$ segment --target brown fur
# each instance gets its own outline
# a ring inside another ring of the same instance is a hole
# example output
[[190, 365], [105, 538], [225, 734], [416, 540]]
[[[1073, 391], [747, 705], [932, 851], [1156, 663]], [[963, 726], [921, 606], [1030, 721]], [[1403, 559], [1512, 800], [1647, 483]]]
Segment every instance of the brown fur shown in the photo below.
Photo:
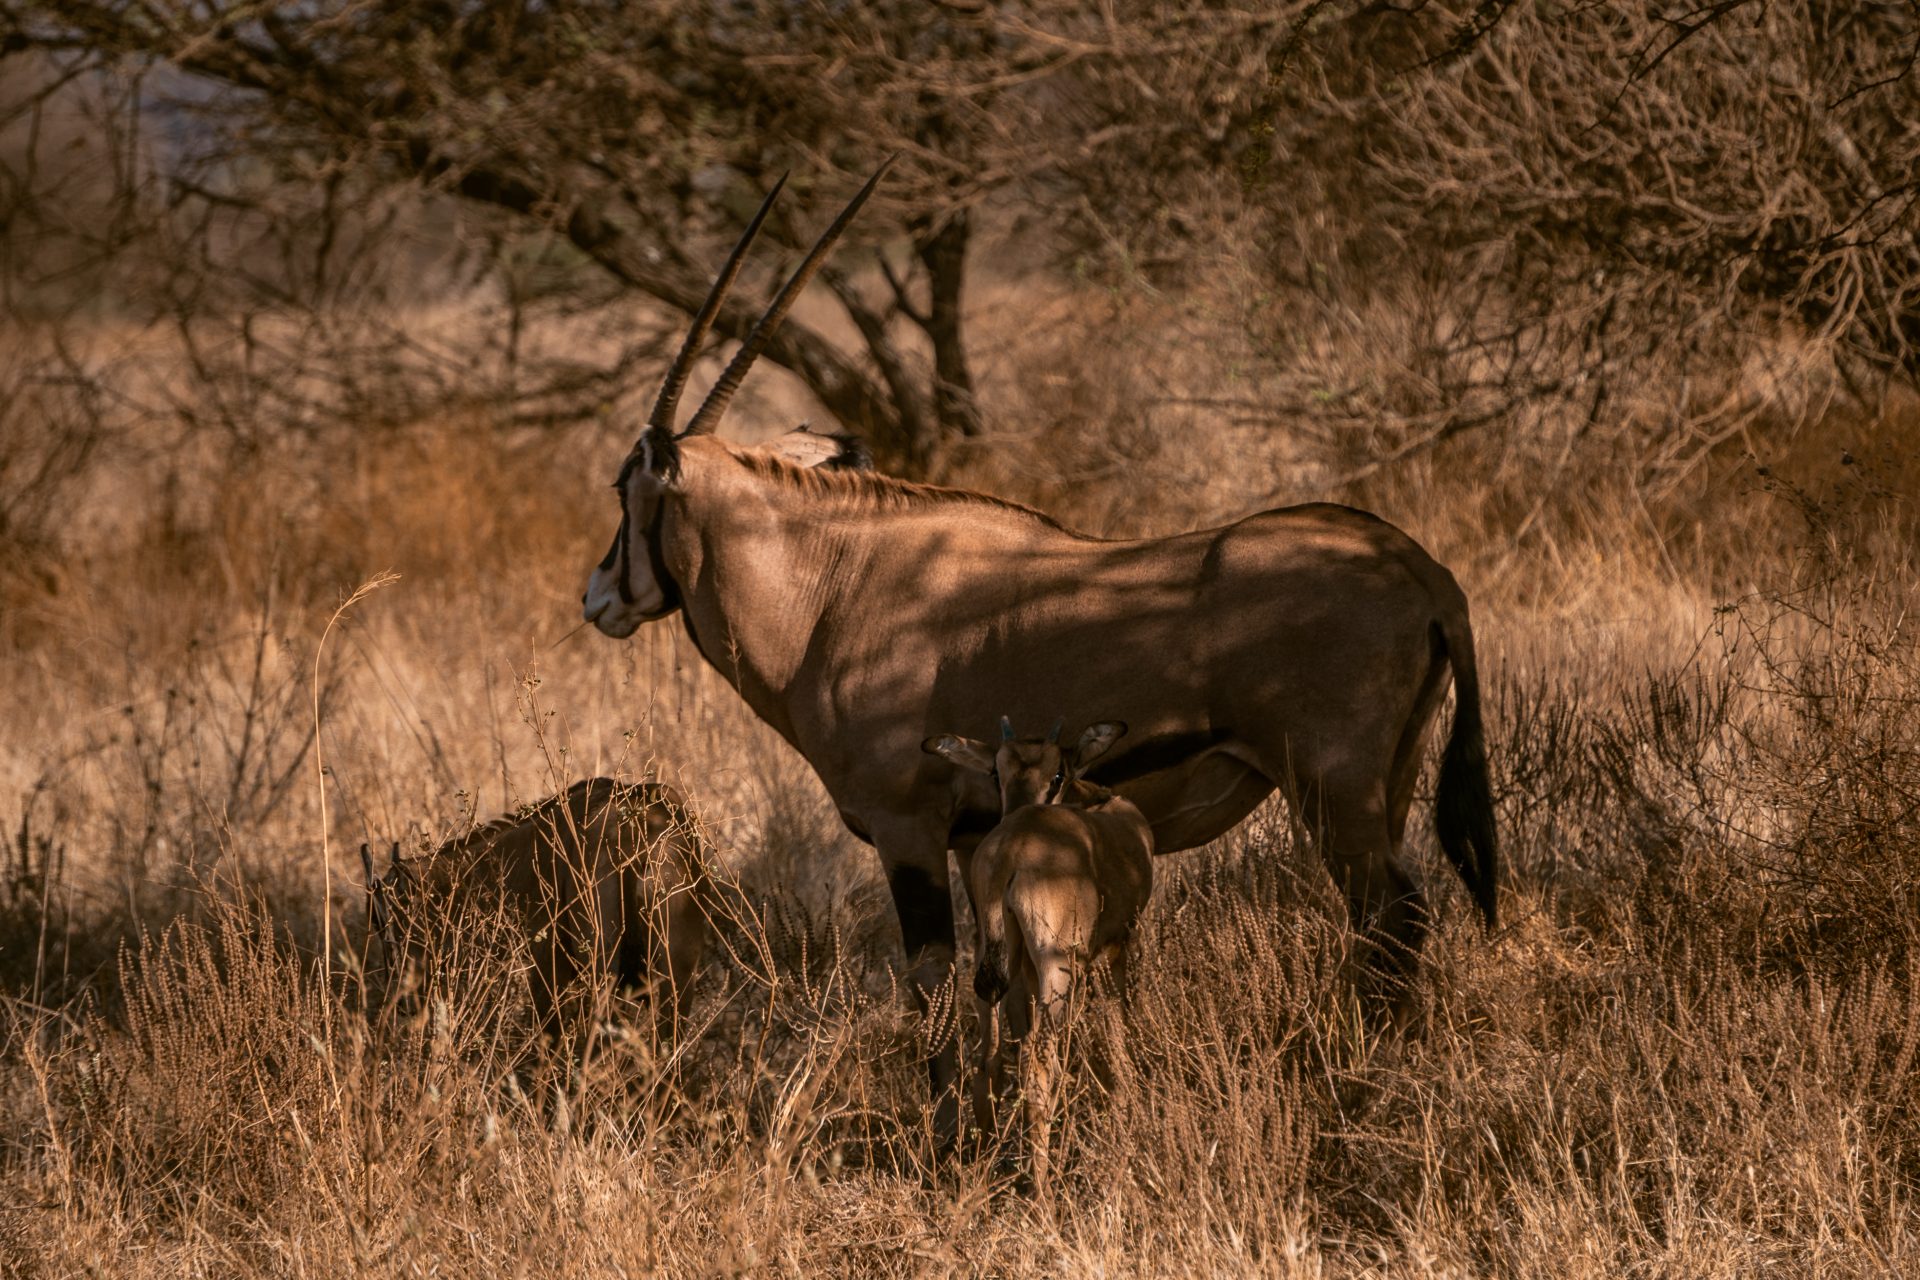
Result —
[[946, 503], [985, 505], [1025, 515], [1050, 528], [1080, 538], [1044, 512], [1015, 501], [973, 491], [904, 480], [868, 470], [800, 465], [773, 449], [742, 449], [738, 456], [754, 472], [793, 491], [827, 502], [843, 513], [896, 510]]
[[551, 1037], [570, 1042], [576, 1055], [586, 1052], [599, 996], [607, 979], [671, 995], [676, 1017], [684, 1013], [711, 936], [703, 901], [706, 885], [704, 850], [688, 823], [689, 812], [678, 790], [660, 783], [624, 784], [602, 777], [583, 781], [516, 814], [495, 819], [419, 858], [397, 863], [368, 888], [391, 974], [423, 966], [471, 908], [503, 904], [532, 949], [531, 992], [536, 1012]]
[[[985, 497], [866, 475], [804, 431], [748, 449], [710, 435], [766, 338], [885, 172], [884, 164], [822, 235], [755, 327], [681, 437], [657, 410], [620, 471], [621, 526], [583, 596], [583, 615], [613, 637], [679, 609], [699, 650], [816, 770], [851, 830], [877, 847], [896, 903], [913, 985], [928, 997], [950, 979], [954, 939], [945, 868], [948, 848], [966, 853], [985, 804], [947, 770], [908, 762], [908, 745], [932, 727], [993, 706], [1020, 717], [1099, 703], [1128, 717], [1153, 764], [1114, 775], [1166, 851], [1198, 846], [1229, 830], [1278, 788], [1287, 791], [1368, 941], [1375, 993], [1405, 1011], [1405, 984], [1428, 926], [1424, 896], [1399, 859], [1405, 820], [1445, 664], [1459, 706], [1440, 782], [1437, 835], [1490, 926], [1496, 917], [1497, 854], [1466, 599], [1451, 575], [1401, 530], [1360, 511], [1325, 505], [1266, 511], [1221, 528], [1154, 540], [1104, 542], [1072, 533], [1038, 512]], [[669, 404], [766, 208], [764, 204], [715, 283], [662, 390]], [[930, 1063], [943, 1138], [957, 1129], [951, 1047]]]
[[[1151, 895], [1153, 846], [1151, 828], [1137, 807], [1106, 789], [1082, 781], [1081, 773], [1123, 733], [1126, 726], [1111, 722], [1090, 726], [1070, 753], [1049, 738], [1003, 741], [997, 749], [949, 734], [927, 739], [922, 749], [979, 772], [988, 762], [998, 781], [1005, 816], [962, 865], [979, 929], [975, 989], [981, 1002], [982, 1068], [976, 1104], [983, 1129], [996, 1129], [990, 1098], [1007, 1092], [1010, 1060], [1017, 1055], [1032, 1176], [1037, 1188], [1049, 1179], [1051, 1122], [1060, 1069], [1060, 1036], [1085, 996], [1084, 983], [1093, 966], [1107, 965], [1118, 998], [1126, 999], [1128, 940]], [[1001, 1005], [1003, 1033], [996, 1046], [989, 1033], [994, 1005]], [[1110, 1033], [1117, 1050], [1118, 1020]]]
[[[710, 436], [679, 441], [672, 474], [636, 467], [627, 474], [626, 578], [597, 570], [583, 602], [587, 616], [613, 637], [678, 609], [699, 651], [813, 767], [851, 830], [877, 847], [898, 910], [913, 987], [931, 993], [950, 979], [954, 938], [946, 879], [947, 850], [966, 852], [998, 811], [983, 782], [912, 749], [928, 732], [958, 726], [984, 732], [989, 708], [1027, 722], [1098, 705], [1132, 724], [1128, 742], [1094, 773], [1144, 812], [1160, 852], [1196, 847], [1230, 830], [1277, 789], [1289, 796], [1365, 939], [1373, 1007], [1400, 1011], [1427, 927], [1426, 902], [1400, 851], [1426, 739], [1450, 677], [1457, 707], [1441, 790], [1441, 843], [1491, 923], [1497, 864], [1467, 601], [1451, 574], [1400, 529], [1358, 510], [1322, 504], [1259, 512], [1227, 525], [1167, 538], [1105, 541], [1070, 533], [1023, 507], [870, 475], [813, 473]], [[931, 1070], [943, 1096], [956, 1060], [946, 1048]], [[941, 1131], [957, 1129], [957, 1107], [942, 1102]], [[635, 456], [656, 452], [649, 432]]]

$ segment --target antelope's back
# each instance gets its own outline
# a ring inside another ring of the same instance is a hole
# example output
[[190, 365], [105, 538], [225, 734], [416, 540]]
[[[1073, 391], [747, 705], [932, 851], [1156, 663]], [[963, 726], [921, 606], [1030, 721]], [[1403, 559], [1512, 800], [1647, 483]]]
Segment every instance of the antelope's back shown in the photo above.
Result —
[[1026, 806], [1007, 814], [974, 856], [1003, 865], [1003, 873], [1093, 880], [1103, 891], [1119, 898], [1144, 897], [1151, 883], [1151, 831], [1137, 807], [1115, 795], [1108, 803], [1094, 807], [1066, 804]]
[[565, 793], [541, 802], [523, 820], [525, 857], [514, 848], [508, 875], [519, 876], [531, 871], [537, 881], [522, 891], [550, 892], [559, 887], [562, 896], [617, 895], [631, 904], [688, 889], [704, 878], [705, 853], [693, 828], [690, 809], [679, 790], [658, 781], [630, 784], [599, 776], [575, 784]]
[[584, 910], [609, 922], [625, 918], [668, 894], [688, 892], [705, 877], [705, 857], [685, 799], [676, 788], [657, 782], [630, 784], [599, 776], [587, 779], [516, 814], [498, 818], [440, 846], [429, 858], [426, 879], [447, 910], [476, 898], [502, 897], [526, 914], [534, 931], [552, 922], [554, 916]]

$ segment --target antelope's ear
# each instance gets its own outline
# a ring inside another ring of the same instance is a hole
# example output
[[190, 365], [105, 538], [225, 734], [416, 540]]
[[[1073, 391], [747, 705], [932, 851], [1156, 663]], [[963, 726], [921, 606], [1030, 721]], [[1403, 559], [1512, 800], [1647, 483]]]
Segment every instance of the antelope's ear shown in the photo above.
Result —
[[1091, 725], [1082, 734], [1073, 752], [1073, 765], [1077, 773], [1103, 754], [1121, 737], [1127, 732], [1127, 724], [1121, 721], [1107, 721]]
[[983, 743], [951, 734], [941, 734], [927, 738], [922, 745], [922, 750], [927, 753], [941, 756], [959, 767], [982, 773], [991, 772], [995, 766], [995, 752]]
[[679, 480], [681, 472], [681, 452], [678, 439], [671, 432], [650, 426], [640, 433], [616, 484], [623, 488], [631, 479], [641, 484], [641, 493], [656, 493], [674, 488]]
[[863, 441], [849, 434], [815, 433], [806, 423], [760, 447], [763, 451], [804, 468], [830, 470], [869, 470], [873, 464], [871, 454]]

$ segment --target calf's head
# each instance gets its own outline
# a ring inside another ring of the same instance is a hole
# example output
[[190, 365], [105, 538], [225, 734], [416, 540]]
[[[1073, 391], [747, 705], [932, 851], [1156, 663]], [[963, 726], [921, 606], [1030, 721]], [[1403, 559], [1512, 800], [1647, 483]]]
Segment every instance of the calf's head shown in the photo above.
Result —
[[1045, 738], [1016, 738], [1008, 717], [1001, 717], [1001, 741], [995, 745], [949, 733], [928, 737], [921, 746], [926, 753], [938, 755], [961, 768], [989, 775], [998, 787], [1003, 815], [1025, 805], [1071, 802], [1075, 788], [1086, 768], [1126, 732], [1125, 722], [1107, 721], [1090, 725], [1070, 750], [1059, 745], [1060, 721]]

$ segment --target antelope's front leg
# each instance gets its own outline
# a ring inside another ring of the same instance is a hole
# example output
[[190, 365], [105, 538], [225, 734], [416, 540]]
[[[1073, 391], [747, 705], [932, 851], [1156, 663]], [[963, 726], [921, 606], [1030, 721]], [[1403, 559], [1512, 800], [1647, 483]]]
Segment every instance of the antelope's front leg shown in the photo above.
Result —
[[947, 866], [947, 831], [920, 818], [871, 823], [875, 846], [881, 858], [901, 927], [907, 982], [926, 1020], [924, 1030], [932, 1050], [927, 1060], [938, 1149], [943, 1155], [956, 1144], [959, 1127], [957, 1039], [954, 918]]
[[[975, 990], [974, 1051], [969, 1079], [974, 1128], [978, 1136], [989, 1141], [996, 1130], [995, 1100], [999, 1086], [999, 1032], [996, 1026], [996, 1003], [978, 997], [978, 970], [984, 940], [976, 937], [975, 960], [975, 982], [967, 984]], [[983, 838], [976, 833], [955, 836], [952, 849], [959, 874], [977, 927], [982, 909], [974, 881], [974, 856]]]

